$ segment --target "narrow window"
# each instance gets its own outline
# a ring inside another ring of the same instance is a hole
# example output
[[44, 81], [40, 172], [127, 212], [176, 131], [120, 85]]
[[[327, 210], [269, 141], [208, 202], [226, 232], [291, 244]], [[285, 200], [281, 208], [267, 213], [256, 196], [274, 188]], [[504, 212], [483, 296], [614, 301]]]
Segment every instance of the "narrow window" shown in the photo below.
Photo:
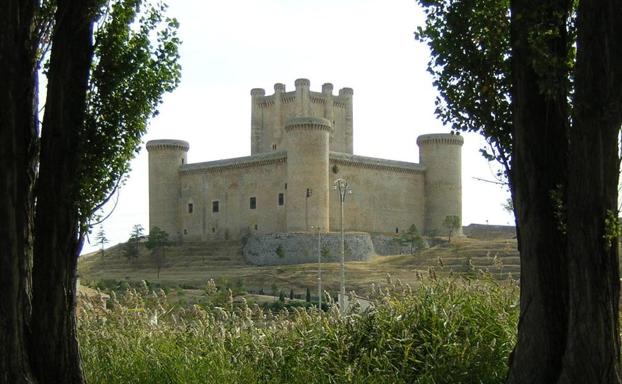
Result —
[[256, 197], [250, 197], [250, 209], [256, 209]]
[[188, 203], [188, 213], [191, 213], [189, 214], [193, 213], [193, 203]]
[[279, 206], [283, 206], [284, 204], [284, 195], [283, 193], [279, 193], [278, 196], [278, 204]]
[[276, 150], [277, 147], [276, 144], [272, 144], [272, 149], [275, 150]]
[[284, 184], [284, 189], [287, 190], [287, 183]]
[[184, 235], [187, 235], [188, 234], [187, 229], [184, 229], [183, 231]]
[[184, 162], [184, 158], [181, 158], [181, 163], [183, 166]]
[[212, 204], [212, 212], [219, 212], [219, 201], [213, 201]]
[[258, 230], [258, 226], [256, 223], [254, 226], [255, 231], [256, 230]]
[[215, 233], [215, 227], [212, 227], [212, 233]]
[[395, 233], [399, 233], [399, 228], [397, 227], [396, 226]]

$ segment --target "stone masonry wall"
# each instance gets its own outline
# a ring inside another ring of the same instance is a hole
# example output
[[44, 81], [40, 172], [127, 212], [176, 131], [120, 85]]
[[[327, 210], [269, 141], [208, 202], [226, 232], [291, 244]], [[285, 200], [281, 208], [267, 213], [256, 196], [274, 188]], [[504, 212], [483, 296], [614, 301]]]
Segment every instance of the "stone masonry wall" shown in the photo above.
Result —
[[[244, 256], [248, 262], [258, 265], [272, 265], [314, 263], [318, 262], [318, 233], [276, 233], [264, 235], [250, 235], [243, 249]], [[345, 261], [369, 261], [374, 255], [374, 249], [369, 233], [349, 232], [345, 234]], [[320, 248], [329, 252], [322, 260], [326, 262], [338, 262], [340, 258], [340, 243], [341, 237], [339, 233], [321, 233]], [[280, 246], [282, 251], [280, 256], [276, 253]]]

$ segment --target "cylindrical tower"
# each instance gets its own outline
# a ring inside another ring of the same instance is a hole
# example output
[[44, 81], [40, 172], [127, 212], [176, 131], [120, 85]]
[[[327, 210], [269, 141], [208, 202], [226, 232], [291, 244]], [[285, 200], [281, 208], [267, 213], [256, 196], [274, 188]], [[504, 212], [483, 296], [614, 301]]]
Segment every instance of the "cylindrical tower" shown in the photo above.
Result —
[[259, 103], [265, 96], [265, 90], [260, 88], [252, 88], [250, 94], [251, 92], [251, 155], [261, 152], [261, 140], [263, 133], [262, 118]]
[[283, 150], [283, 130], [281, 105], [282, 103], [282, 94], [285, 93], [285, 85], [281, 83], [275, 83], [274, 86], [274, 92], [273, 99], [274, 101], [272, 115], [272, 122], [271, 126], [272, 134], [274, 140], [272, 150]]
[[285, 128], [287, 143], [287, 193], [286, 214], [287, 228], [288, 232], [303, 231], [310, 231], [312, 227], [319, 228], [324, 232], [328, 232], [329, 220], [329, 137], [332, 123], [323, 118], [307, 117], [295, 117], [286, 123]]
[[352, 101], [353, 93], [353, 89], [346, 87], [339, 90], [339, 96], [345, 99], [346, 108], [345, 125], [345, 152], [353, 155], [353, 105]]
[[[464, 141], [462, 136], [451, 134], [430, 134], [417, 137], [417, 143], [419, 147], [420, 163], [426, 167], [425, 174], [425, 203], [424, 232], [430, 234], [435, 233], [440, 234], [447, 231], [443, 224], [446, 216], [459, 216], [461, 226], [462, 210], [461, 165], [461, 148]], [[457, 232], [461, 234], [461, 227]]]
[[182, 165], [187, 163], [187, 152], [189, 148], [188, 142], [179, 140], [153, 140], [146, 143], [146, 148], [149, 153], [149, 224], [148, 233], [155, 225], [168, 233], [170, 239], [175, 239], [181, 235], [179, 211], [180, 213], [180, 183], [179, 170]]
[[308, 79], [300, 78], [295, 80], [296, 98], [296, 116], [299, 117], [308, 116], [310, 107], [310, 82]]

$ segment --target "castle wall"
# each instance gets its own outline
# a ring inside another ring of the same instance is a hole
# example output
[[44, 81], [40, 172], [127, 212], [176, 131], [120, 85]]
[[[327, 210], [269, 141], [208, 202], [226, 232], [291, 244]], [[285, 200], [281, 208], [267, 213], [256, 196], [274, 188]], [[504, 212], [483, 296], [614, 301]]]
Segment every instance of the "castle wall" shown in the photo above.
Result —
[[[307, 238], [298, 232], [313, 233], [319, 227], [322, 232], [340, 232], [340, 194], [332, 188], [338, 178], [346, 179], [352, 192], [346, 196], [344, 208], [344, 229], [349, 232], [367, 232], [386, 238], [405, 231], [414, 223], [422, 234], [442, 231], [444, 217], [451, 215], [461, 216], [461, 147], [464, 141], [460, 135], [441, 134], [423, 135], [416, 140], [420, 150], [420, 164], [352, 155], [352, 88], [343, 88], [334, 96], [332, 83], [323, 84], [321, 92], [311, 92], [309, 80], [298, 78], [294, 92], [286, 92], [284, 84], [275, 84], [273, 95], [266, 96], [263, 89], [252, 89], [251, 156], [186, 165], [187, 142], [173, 140], [157, 140], [146, 143], [149, 153], [150, 227], [157, 225], [169, 233], [173, 239], [196, 241], [240, 238], [250, 234], [267, 241], [256, 254], [273, 261], [273, 239], [287, 240], [290, 253]], [[291, 259], [300, 262], [302, 253]]]
[[408, 229], [414, 223], [420, 231], [424, 231], [424, 210], [425, 204], [424, 191], [425, 187], [424, 178], [424, 168], [416, 164], [361, 157], [335, 153], [331, 153], [330, 170], [330, 231], [340, 231], [340, 204], [338, 191], [331, 189], [336, 179], [341, 178], [346, 179], [353, 193], [346, 195], [344, 207], [344, 227], [346, 231], [359, 231], [391, 234]]
[[[286, 172], [285, 154], [281, 152], [267, 158], [242, 158], [196, 164], [191, 164], [181, 170], [181, 222], [183, 239], [191, 241], [239, 238], [249, 233], [261, 234], [286, 231], [285, 210], [287, 199], [287, 191], [285, 186]], [[279, 193], [283, 193], [283, 205], [279, 205]], [[251, 208], [251, 197], [255, 197], [255, 209]], [[218, 202], [218, 212], [214, 212], [213, 202]], [[188, 204], [192, 204], [192, 213], [188, 209]]]

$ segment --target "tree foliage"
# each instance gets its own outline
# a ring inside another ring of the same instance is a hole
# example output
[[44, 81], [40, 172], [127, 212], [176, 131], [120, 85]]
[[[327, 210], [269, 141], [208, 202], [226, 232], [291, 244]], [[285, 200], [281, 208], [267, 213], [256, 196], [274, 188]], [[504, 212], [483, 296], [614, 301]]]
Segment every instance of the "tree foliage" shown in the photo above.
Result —
[[[7, 114], [1, 114], [0, 132], [8, 132], [8, 137], [2, 136], [7, 145], [0, 152], [7, 157], [6, 167], [0, 167], [1, 179], [15, 186], [8, 192], [0, 182], [0, 189], [17, 211], [6, 216], [7, 211], [0, 209], [0, 218], [11, 217], [18, 218], [0, 236], [14, 252], [6, 259], [12, 269], [1, 267], [15, 278], [10, 283], [20, 291], [11, 291], [0, 300], [0, 344], [4, 344], [5, 334], [15, 334], [17, 338], [9, 340], [13, 348], [8, 355], [1, 355], [0, 368], [10, 382], [83, 382], [76, 333], [75, 311], [77, 259], [94, 213], [120, 184], [137, 149], [149, 118], [153, 116], [164, 92], [172, 91], [179, 81], [177, 22], [163, 16], [164, 6], [145, 6], [141, 0], [96, 0], [74, 1], [67, 0], [21, 1], [0, 1], [0, 99]], [[39, 128], [39, 65], [48, 59], [43, 71], [48, 78], [42, 124]], [[9, 355], [17, 364], [3, 364]], [[10, 324], [3, 322], [7, 313], [11, 316]], [[11, 197], [15, 190], [22, 200]]]
[[[618, 249], [611, 246], [616, 236], [608, 236], [608, 218], [617, 216], [617, 188], [619, 168], [618, 137], [622, 117], [622, 0], [564, 0], [558, 1], [502, 0], [418, 0], [427, 16], [426, 25], [417, 31], [416, 37], [430, 46], [432, 58], [428, 66], [440, 95], [437, 101], [437, 114], [454, 128], [482, 133], [494, 150], [484, 156], [500, 161], [509, 177], [521, 260], [521, 316], [518, 332], [518, 342], [511, 357], [508, 383], [540, 382], [545, 383], [620, 383]], [[595, 331], [585, 332], [586, 323]]]
[[102, 258], [103, 260], [104, 254], [104, 247], [109, 241], [106, 236], [103, 226], [100, 226], [100, 227], [95, 237], [96, 242], [100, 245], [101, 252]]
[[139, 253], [139, 248], [140, 242], [144, 237], [144, 230], [141, 224], [137, 224], [133, 226], [130, 236], [128, 240], [124, 246], [123, 251], [124, 256], [131, 262], [133, 260], [138, 257]]
[[449, 124], [453, 130], [479, 132], [489, 144], [489, 148], [484, 148], [480, 151], [489, 160], [497, 160], [503, 167], [505, 172], [509, 172], [512, 148], [512, 120], [510, 96], [511, 83], [510, 72], [510, 27], [509, 0], [464, 0], [460, 1], [440, 0], [418, 0], [426, 16], [425, 25], [418, 27], [415, 35], [416, 39], [427, 44], [431, 52], [431, 58], [428, 64], [428, 71], [432, 74], [434, 83], [439, 92], [435, 102], [437, 115], [444, 124]]
[[409, 246], [411, 255], [414, 255], [415, 250], [423, 249], [424, 245], [424, 240], [420, 234], [418, 229], [415, 224], [412, 224], [407, 231], [400, 233], [396, 238], [396, 240], [400, 246]]
[[460, 229], [461, 224], [461, 220], [459, 216], [453, 215], [448, 215], [450, 216], [446, 216], [443, 222], [443, 226], [447, 229], [448, 233], [448, 241], [451, 242], [451, 238], [454, 233]]
[[146, 131], [149, 119], [157, 115], [163, 94], [174, 90], [179, 83], [181, 70], [178, 60], [180, 40], [177, 35], [178, 22], [174, 18], [165, 17], [166, 7], [163, 3], [155, 5], [138, 0], [116, 0], [102, 10], [103, 19], [94, 34], [95, 46], [87, 100], [87, 114], [81, 134], [80, 167], [79, 171], [81, 223], [84, 227], [97, 209], [106, 202], [123, 181], [129, 169], [129, 162], [139, 151], [142, 137]]
[[166, 247], [170, 245], [169, 236], [167, 232], [163, 230], [156, 226], [152, 228], [150, 232], [146, 243], [146, 247], [151, 251], [151, 256], [153, 260], [154, 264], [156, 268], [157, 278], [159, 279], [161, 269], [164, 264], [165, 258], [165, 253]]

